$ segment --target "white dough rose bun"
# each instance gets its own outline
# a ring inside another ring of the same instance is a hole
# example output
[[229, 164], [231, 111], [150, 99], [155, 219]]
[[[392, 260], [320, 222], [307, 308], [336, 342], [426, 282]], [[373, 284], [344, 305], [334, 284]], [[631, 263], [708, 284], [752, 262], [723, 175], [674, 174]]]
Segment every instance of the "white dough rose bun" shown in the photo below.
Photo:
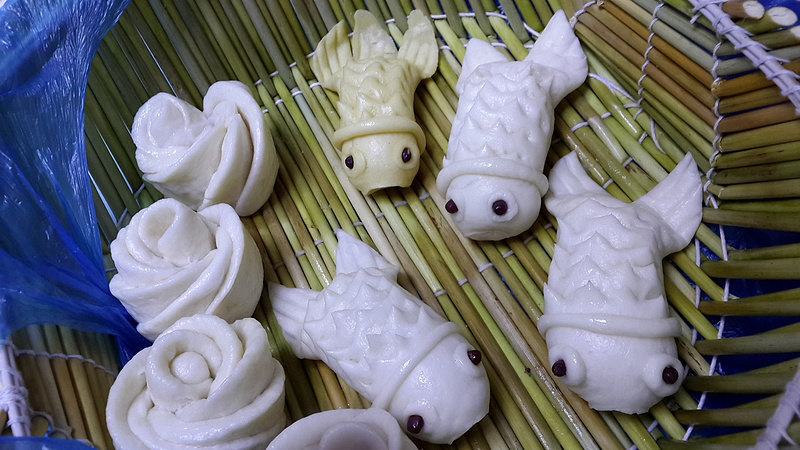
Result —
[[257, 320], [248, 317], [230, 324], [215, 316], [199, 315], [181, 319], [156, 339], [152, 346], [139, 352], [124, 366], [110, 390], [106, 413], [108, 428], [116, 449], [191, 449], [206, 448], [239, 450], [248, 449], [263, 449], [285, 427], [284, 398], [285, 375], [282, 367], [271, 355], [265, 330]]
[[203, 100], [203, 112], [185, 101], [166, 93], [159, 93], [147, 101], [137, 112], [131, 131], [132, 138], [136, 146], [136, 159], [145, 179], [168, 197], [176, 198], [196, 210], [218, 203], [228, 203], [242, 216], [253, 214], [263, 205], [272, 192], [278, 169], [278, 158], [271, 135], [265, 125], [262, 111], [246, 86], [239, 81], [218, 81], [209, 88]]
[[263, 267], [257, 247], [233, 208], [226, 204], [215, 205], [197, 212], [173, 199], [162, 199], [134, 215], [129, 224], [120, 230], [117, 237], [110, 245], [111, 255], [118, 273], [110, 280], [110, 290], [139, 324], [137, 330], [151, 341], [180, 318], [202, 313], [216, 315], [230, 322], [251, 316], [259, 299], [263, 286]]
[[405, 434], [392, 415], [384, 410], [375, 407], [367, 409], [345, 409], [331, 410], [313, 414], [298, 421], [289, 426], [272, 441], [266, 450], [416, 450], [416, 446]]

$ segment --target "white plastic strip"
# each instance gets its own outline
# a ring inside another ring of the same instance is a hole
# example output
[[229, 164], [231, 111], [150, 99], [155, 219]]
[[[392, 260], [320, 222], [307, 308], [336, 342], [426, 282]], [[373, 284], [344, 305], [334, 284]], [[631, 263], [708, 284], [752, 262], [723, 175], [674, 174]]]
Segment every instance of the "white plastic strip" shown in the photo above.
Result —
[[7, 425], [11, 427], [13, 435], [19, 437], [30, 436], [30, 424], [31, 422], [30, 413], [27, 402], [27, 393], [21, 376], [17, 370], [14, 359], [14, 352], [13, 345], [7, 341], [3, 341], [0, 345], [0, 409], [5, 410], [8, 416]]

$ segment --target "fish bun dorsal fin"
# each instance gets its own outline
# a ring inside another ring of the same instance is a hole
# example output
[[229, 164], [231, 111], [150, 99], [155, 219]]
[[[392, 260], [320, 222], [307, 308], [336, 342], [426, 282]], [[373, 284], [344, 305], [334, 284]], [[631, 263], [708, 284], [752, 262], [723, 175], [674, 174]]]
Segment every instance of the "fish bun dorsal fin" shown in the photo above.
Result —
[[556, 72], [550, 91], [555, 104], [567, 94], [581, 85], [588, 74], [588, 67], [585, 55], [578, 39], [569, 23], [563, 10], [559, 10], [553, 16], [535, 43], [525, 60], [550, 69]]
[[572, 209], [572, 204], [571, 200], [577, 197], [600, 196], [612, 198], [607, 192], [587, 175], [580, 162], [577, 153], [573, 151], [559, 160], [553, 167], [549, 174], [549, 190], [545, 197], [545, 203], [549, 211], [558, 217]]
[[428, 18], [419, 10], [413, 10], [408, 18], [408, 23], [409, 27], [403, 36], [403, 40], [399, 50], [398, 57], [408, 62], [417, 81], [430, 77], [434, 74], [438, 65], [438, 48], [432, 24]]
[[645, 206], [655, 212], [660, 218], [663, 229], [660, 237], [662, 248], [665, 254], [677, 251], [685, 247], [694, 235], [702, 219], [702, 181], [696, 164], [691, 154], [687, 154], [666, 178], [659, 182], [657, 186], [634, 202], [637, 207]]
[[338, 92], [343, 68], [347, 63], [353, 59], [347, 27], [344, 21], [341, 21], [322, 38], [317, 47], [311, 59], [311, 64], [312, 70], [322, 86], [328, 89]]
[[385, 55], [397, 55], [397, 49], [394, 42], [388, 33], [373, 14], [366, 10], [357, 10], [354, 16], [354, 25], [352, 43], [353, 56], [355, 60], [359, 60], [371, 57]]
[[480, 39], [474, 38], [467, 43], [466, 52], [462, 65], [461, 73], [456, 86], [456, 93], [460, 96], [463, 92], [466, 81], [478, 66], [489, 63], [507, 62], [508, 60], [501, 51], [497, 50], [490, 44]]
[[396, 280], [399, 269], [390, 263], [371, 247], [340, 229], [336, 231], [336, 236], [338, 240], [338, 244], [336, 252], [336, 275], [353, 273], [367, 269], [378, 269], [387, 278], [393, 281]]

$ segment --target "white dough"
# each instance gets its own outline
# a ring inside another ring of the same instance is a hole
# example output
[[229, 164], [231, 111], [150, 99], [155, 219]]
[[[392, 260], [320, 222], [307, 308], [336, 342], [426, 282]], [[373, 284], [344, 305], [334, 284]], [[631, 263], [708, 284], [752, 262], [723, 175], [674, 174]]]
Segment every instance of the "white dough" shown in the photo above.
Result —
[[[626, 413], [643, 413], [661, 399], [678, 391], [684, 368], [677, 358], [675, 338], [680, 334], [679, 320], [669, 314], [663, 287], [662, 257], [686, 247], [700, 224], [702, 212], [702, 192], [700, 175], [691, 156], [687, 155], [672, 173], [647, 194], [632, 203], [625, 203], [614, 198], [589, 178], [574, 152], [561, 159], [550, 172], [551, 189], [545, 198], [546, 207], [558, 220], [557, 238], [547, 284], [544, 289], [545, 310], [537, 325], [548, 344], [550, 364], [561, 380], [597, 410], [614, 410]], [[556, 362], [567, 372], [559, 376], [556, 372]]]
[[[469, 41], [456, 89], [460, 97], [442, 169], [437, 177], [437, 188], [451, 204], [447, 209], [461, 233], [473, 239], [498, 240], [516, 235], [531, 227], [539, 213], [542, 195], [549, 189], [547, 179], [542, 173], [553, 130], [554, 108], [561, 99], [584, 81], [588, 70], [585, 56], [563, 12], [558, 10], [523, 61], [508, 61], [503, 53], [477, 38]], [[501, 202], [506, 206], [498, 209], [495, 205]], [[452, 205], [457, 206], [457, 212], [452, 211]]]
[[145, 179], [167, 196], [175, 198], [197, 210], [219, 203], [228, 203], [242, 216], [250, 215], [260, 208], [272, 192], [279, 165], [272, 137], [264, 123], [261, 109], [244, 84], [237, 81], [218, 81], [209, 88], [204, 98], [202, 112], [189, 103], [165, 93], [159, 93], [147, 101], [137, 112], [131, 132], [136, 148], [136, 159]]
[[396, 283], [398, 268], [390, 264], [368, 245], [339, 230], [337, 234], [336, 277], [322, 292], [308, 289], [293, 289], [273, 284], [269, 286], [270, 298], [278, 321], [289, 344], [298, 357], [322, 360], [352, 387], [372, 402], [372, 406], [389, 411], [405, 430], [411, 416], [422, 416], [424, 424], [415, 436], [433, 443], [451, 443], [487, 414], [489, 405], [489, 383], [483, 364], [470, 360], [469, 353], [473, 348], [460, 333], [456, 325], [447, 321]]
[[260, 297], [263, 280], [263, 267], [257, 247], [234, 210], [228, 204], [218, 204], [197, 212], [173, 199], [162, 199], [137, 213], [126, 227], [122, 228], [110, 246], [111, 254], [118, 273], [110, 281], [110, 292], [118, 298], [138, 324], [137, 330], [150, 341], [180, 318], [201, 313], [218, 315], [229, 322], [251, 316]]
[[417, 448], [399, 427], [395, 419], [386, 411], [375, 407], [363, 410], [343, 409], [320, 412], [304, 418], [288, 427], [271, 442], [266, 450], [413, 450]]
[[239, 320], [231, 325], [216, 316], [198, 315], [180, 320], [158, 337], [152, 346], [141, 351], [124, 366], [110, 390], [106, 413], [108, 428], [117, 449], [189, 449], [206, 448], [238, 450], [263, 449], [285, 427], [284, 400], [284, 371], [280, 364], [272, 358], [266, 332], [259, 322], [250, 318]]

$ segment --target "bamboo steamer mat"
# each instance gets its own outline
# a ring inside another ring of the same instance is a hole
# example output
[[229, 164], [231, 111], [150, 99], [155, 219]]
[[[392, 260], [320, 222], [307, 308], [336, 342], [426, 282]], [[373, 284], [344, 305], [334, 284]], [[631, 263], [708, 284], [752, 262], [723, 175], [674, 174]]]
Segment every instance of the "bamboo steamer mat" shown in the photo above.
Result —
[[[321, 290], [334, 276], [335, 230], [341, 228], [378, 249], [383, 256], [402, 267], [401, 284], [456, 324], [483, 353], [493, 392], [489, 415], [452, 446], [458, 448], [622, 448], [745, 447], [754, 445], [772, 417], [770, 435], [775, 443], [800, 439], [798, 424], [789, 424], [798, 400], [782, 393], [798, 368], [797, 283], [776, 283], [778, 291], [743, 299], [736, 289], [739, 278], [798, 279], [799, 244], [737, 250], [725, 237], [731, 226], [798, 231], [797, 168], [797, 118], [736, 130], [722, 127], [741, 110], [779, 104], [784, 118], [786, 100], [756, 74], [729, 80], [711, 66], [691, 62], [698, 49], [671, 44], [663, 35], [689, 37], [688, 29], [661, 22], [659, 11], [673, 11], [689, 24], [685, 5], [642, 6], [633, 0], [611, 0], [601, 4], [577, 5], [544, 0], [403, 1], [184, 1], [134, 0], [101, 44], [91, 69], [85, 104], [86, 153], [109, 278], [114, 273], [108, 245], [133, 214], [162, 197], [142, 181], [129, 132], [136, 109], [156, 92], [170, 92], [198, 106], [211, 83], [235, 78], [252, 87], [276, 143], [281, 165], [273, 196], [259, 212], [243, 220], [262, 253], [266, 281]], [[545, 168], [570, 151], [577, 151], [592, 177], [616, 197], [628, 201], [638, 198], [662, 180], [688, 150], [706, 175], [704, 220], [692, 245], [664, 260], [665, 289], [671, 307], [684, 323], [678, 353], [690, 372], [681, 390], [640, 416], [594, 411], [549, 375], [546, 346], [536, 327], [556, 235], [556, 221], [544, 210], [532, 228], [517, 237], [496, 243], [465, 240], [453, 229], [435, 185], [458, 100], [454, 90], [468, 36], [485, 39], [521, 60], [555, 9], [563, 9], [578, 20], [575, 28], [589, 59], [591, 78], [557, 107], [554, 137]], [[428, 142], [417, 177], [410, 188], [385, 190], [365, 197], [349, 185], [330, 140], [338, 123], [334, 94], [323, 89], [311, 73], [308, 58], [317, 42], [334, 24], [364, 7], [381, 17], [396, 40], [406, 28], [406, 15], [416, 7], [432, 17], [440, 44], [439, 70], [416, 91], [415, 110]], [[104, 422], [105, 400], [118, 365], [110, 338], [54, 326], [40, 326], [18, 331], [3, 355], [23, 375], [20, 381], [28, 390], [32, 434], [78, 439], [100, 448], [112, 448]], [[287, 410], [292, 420], [332, 408], [363, 408], [369, 404], [321, 362], [297, 359], [283, 339], [265, 291], [254, 316], [266, 327], [275, 356], [287, 368]], [[751, 355], [751, 363], [739, 373], [726, 373], [723, 362], [730, 355]], [[760, 322], [760, 316], [783, 316], [761, 327], [726, 329], [726, 321]]]

